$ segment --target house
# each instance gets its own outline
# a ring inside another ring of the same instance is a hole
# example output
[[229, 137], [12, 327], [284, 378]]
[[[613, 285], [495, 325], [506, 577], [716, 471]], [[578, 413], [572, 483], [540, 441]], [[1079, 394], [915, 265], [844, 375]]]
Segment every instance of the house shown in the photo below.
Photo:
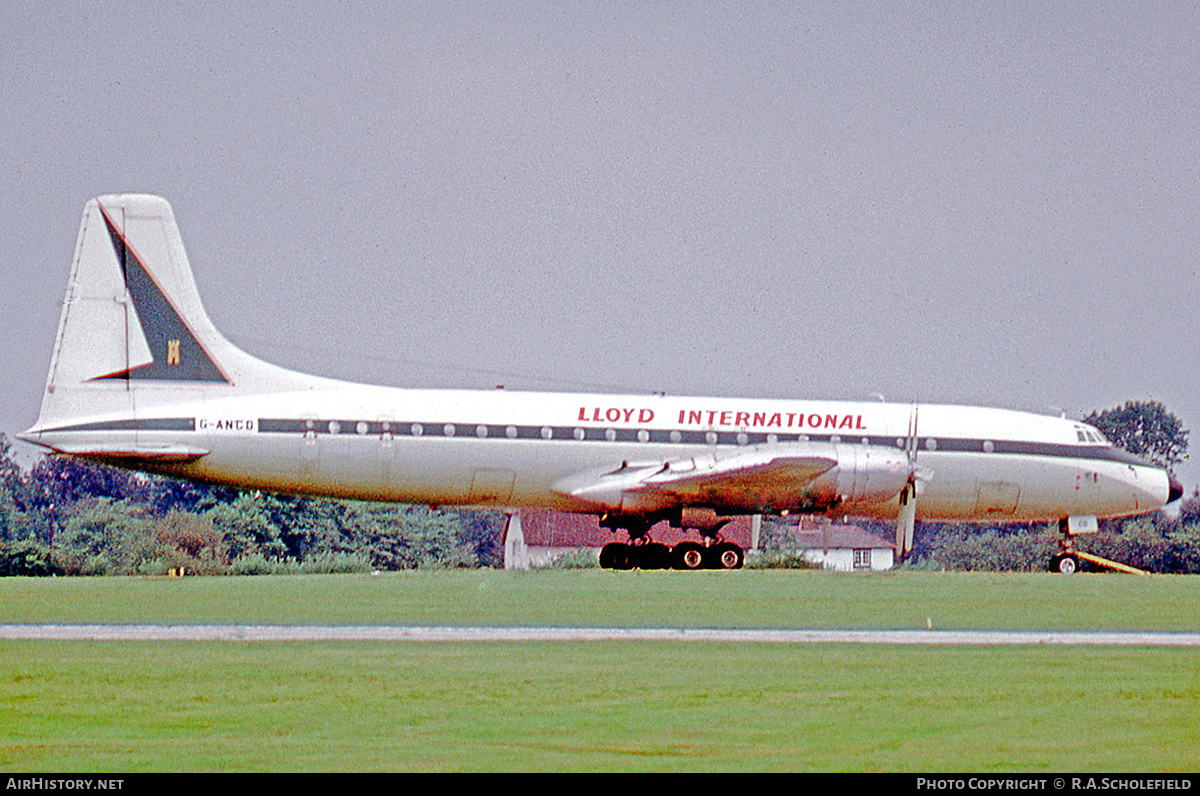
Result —
[[784, 543], [786, 547], [792, 547], [807, 560], [826, 569], [846, 572], [857, 571], [879, 571], [892, 569], [895, 562], [895, 545], [856, 526], [825, 523], [807, 518], [799, 524], [790, 529]]

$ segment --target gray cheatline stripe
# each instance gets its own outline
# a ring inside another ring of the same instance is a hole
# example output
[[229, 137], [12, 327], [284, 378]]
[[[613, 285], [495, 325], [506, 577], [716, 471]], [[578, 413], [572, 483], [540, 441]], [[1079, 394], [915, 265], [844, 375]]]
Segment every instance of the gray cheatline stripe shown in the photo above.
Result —
[[453, 642], [556, 641], [661, 641], [737, 643], [806, 643], [985, 646], [990, 645], [1153, 646], [1200, 647], [1200, 633], [1122, 632], [872, 630], [817, 630], [625, 628], [348, 626], [177, 625], [0, 625], [0, 640], [158, 641], [404, 641]]
[[128, 418], [119, 420], [86, 423], [55, 427], [43, 430], [47, 433], [90, 431], [178, 431], [195, 432], [195, 418], [148, 418], [140, 419]]
[[[258, 418], [256, 428], [259, 433], [333, 435], [376, 437], [385, 434], [401, 437], [461, 438], [466, 439], [481, 437], [518, 440], [663, 443], [697, 445], [754, 445], [775, 442], [839, 442], [852, 445], [859, 442], [884, 448], [903, 447], [904, 437], [863, 434], [852, 431], [786, 431], [755, 427], [744, 431], [707, 429], [703, 430], [592, 425], [587, 421], [579, 425], [504, 425], [438, 421], [331, 419]], [[1007, 440], [992, 441], [982, 438], [936, 438], [937, 450], [924, 449], [930, 438], [921, 436], [918, 443], [925, 455], [943, 453], [977, 453], [1040, 456], [1058, 458], [1111, 461], [1137, 465], [1146, 465], [1140, 458], [1110, 445], [1083, 445]]]

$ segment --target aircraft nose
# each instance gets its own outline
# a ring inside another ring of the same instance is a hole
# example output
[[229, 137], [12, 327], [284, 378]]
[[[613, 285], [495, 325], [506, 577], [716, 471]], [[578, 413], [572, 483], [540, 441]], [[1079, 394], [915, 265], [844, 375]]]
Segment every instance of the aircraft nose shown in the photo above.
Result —
[[1168, 503], [1173, 503], [1181, 498], [1183, 494], [1183, 488], [1181, 483], [1174, 477], [1169, 477], [1169, 492]]

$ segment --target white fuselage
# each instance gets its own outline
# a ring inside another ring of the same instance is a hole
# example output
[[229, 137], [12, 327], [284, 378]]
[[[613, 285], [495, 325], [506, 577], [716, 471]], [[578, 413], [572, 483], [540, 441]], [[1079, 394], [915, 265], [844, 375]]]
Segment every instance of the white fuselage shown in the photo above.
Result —
[[[837, 506], [839, 513], [886, 518], [897, 515], [899, 487], [854, 498], [854, 462], [868, 452], [897, 460], [915, 446], [915, 465], [922, 474], [917, 518], [983, 521], [1053, 520], [1073, 515], [1121, 516], [1153, 510], [1165, 504], [1170, 489], [1166, 473], [1114, 448], [1081, 423], [1014, 411], [974, 407], [851, 402], [397, 389], [327, 381], [311, 389], [157, 405], [131, 419], [97, 417], [60, 429], [40, 429], [38, 442], [55, 449], [94, 454], [121, 463], [122, 456], [105, 456], [104, 451], [142, 451], [138, 466], [198, 480], [279, 491], [412, 503], [531, 507], [600, 513], [616, 508], [581, 500], [561, 489], [561, 482], [581, 472], [675, 462], [719, 452], [782, 445], [833, 453], [842, 464], [832, 474], [834, 491], [846, 498]], [[763, 505], [748, 508], [769, 511], [790, 507]], [[178, 451], [202, 453], [198, 458], [171, 455]]]

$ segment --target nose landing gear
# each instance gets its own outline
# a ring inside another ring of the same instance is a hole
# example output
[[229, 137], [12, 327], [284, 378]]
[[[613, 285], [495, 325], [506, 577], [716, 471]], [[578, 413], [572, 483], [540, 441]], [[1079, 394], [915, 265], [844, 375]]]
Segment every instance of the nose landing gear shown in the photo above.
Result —
[[1073, 552], [1063, 552], [1052, 557], [1049, 567], [1049, 571], [1069, 575], [1074, 574], [1079, 568], [1080, 564], [1079, 560]]
[[1062, 537], [1060, 541], [1060, 552], [1050, 559], [1049, 571], [1070, 575], [1080, 570], [1084, 561], [1118, 571], [1133, 574], [1149, 574], [1142, 570], [1092, 554], [1079, 551], [1074, 548], [1074, 537], [1080, 534], [1098, 532], [1098, 523], [1095, 517], [1071, 517], [1060, 521], [1059, 526]]

